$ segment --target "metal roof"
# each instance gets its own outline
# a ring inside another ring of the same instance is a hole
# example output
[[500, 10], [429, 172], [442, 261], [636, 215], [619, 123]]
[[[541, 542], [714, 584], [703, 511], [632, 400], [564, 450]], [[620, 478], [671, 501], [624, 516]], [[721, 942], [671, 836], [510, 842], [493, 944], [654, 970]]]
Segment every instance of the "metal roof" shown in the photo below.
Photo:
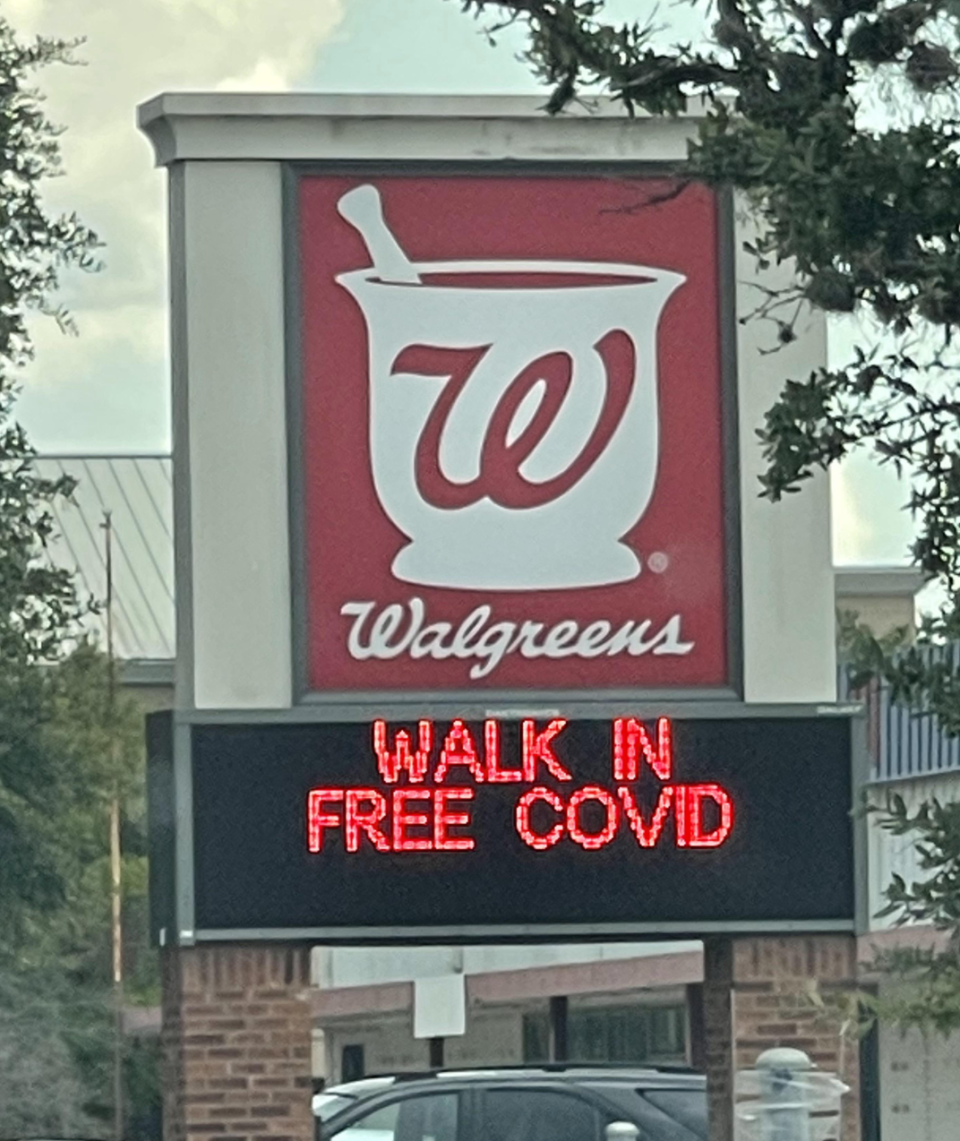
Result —
[[[77, 573], [78, 591], [102, 602], [106, 595], [105, 538], [103, 527], [106, 512], [110, 513], [113, 534], [114, 622], [114, 645], [116, 656], [123, 661], [170, 662], [175, 654], [172, 464], [169, 455], [45, 455], [36, 457], [36, 468], [48, 479], [67, 474], [78, 482], [71, 501], [59, 503], [54, 507], [59, 535], [49, 547], [53, 563]], [[90, 616], [87, 627], [96, 634], [102, 647], [107, 644], [104, 614]]]

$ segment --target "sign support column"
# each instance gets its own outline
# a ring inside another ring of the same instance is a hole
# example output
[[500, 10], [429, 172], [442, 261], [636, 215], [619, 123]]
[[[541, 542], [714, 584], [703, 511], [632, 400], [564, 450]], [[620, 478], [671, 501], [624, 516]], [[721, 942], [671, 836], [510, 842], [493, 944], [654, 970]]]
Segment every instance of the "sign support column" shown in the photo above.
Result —
[[205, 1141], [223, 1136], [241, 1141], [282, 1136], [290, 1141], [312, 1141], [315, 1134], [311, 1109], [311, 1021], [309, 998], [309, 948], [260, 944], [169, 947], [162, 951], [164, 1076], [164, 1141]]
[[820, 1070], [836, 1073], [852, 1090], [843, 1100], [841, 1141], [860, 1141], [859, 1084], [859, 1048], [854, 1026], [850, 1025], [852, 999], [856, 992], [857, 941], [853, 934], [814, 934], [771, 937], [717, 937], [705, 940], [704, 971], [704, 1006], [711, 1141], [734, 1141], [734, 1076], [737, 1071], [752, 1069], [760, 1052], [775, 1047], [792, 1047], [803, 1050]]

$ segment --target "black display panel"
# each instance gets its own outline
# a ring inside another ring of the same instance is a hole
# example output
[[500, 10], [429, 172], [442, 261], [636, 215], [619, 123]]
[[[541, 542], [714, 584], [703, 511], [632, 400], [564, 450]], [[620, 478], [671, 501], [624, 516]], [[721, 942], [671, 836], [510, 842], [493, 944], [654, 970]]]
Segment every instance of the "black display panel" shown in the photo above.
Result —
[[220, 931], [374, 929], [385, 938], [422, 929], [525, 929], [582, 926], [701, 932], [743, 925], [853, 921], [854, 895], [850, 722], [843, 717], [709, 720], [611, 720], [212, 725], [192, 728], [196, 928]]

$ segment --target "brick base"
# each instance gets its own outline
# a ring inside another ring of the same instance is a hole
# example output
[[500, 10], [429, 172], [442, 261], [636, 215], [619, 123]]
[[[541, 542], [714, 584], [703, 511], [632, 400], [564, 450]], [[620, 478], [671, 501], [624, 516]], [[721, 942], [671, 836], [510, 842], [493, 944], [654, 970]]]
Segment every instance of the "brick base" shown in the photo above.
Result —
[[856, 991], [856, 939], [850, 935], [804, 936], [712, 939], [705, 942], [703, 1006], [711, 1132], [711, 1141], [734, 1141], [733, 1078], [735, 1070], [752, 1069], [759, 1054], [772, 1047], [787, 1046], [803, 1050], [821, 1070], [838, 1073], [851, 1090], [843, 1099], [843, 1141], [860, 1141], [859, 1086], [859, 1053], [856, 1038], [844, 1025], [850, 1014], [848, 1000]]
[[313, 1141], [311, 1106], [311, 1016], [307, 990], [309, 983], [309, 950], [297, 947], [231, 945], [165, 949], [162, 954], [164, 1141], [256, 1141]]

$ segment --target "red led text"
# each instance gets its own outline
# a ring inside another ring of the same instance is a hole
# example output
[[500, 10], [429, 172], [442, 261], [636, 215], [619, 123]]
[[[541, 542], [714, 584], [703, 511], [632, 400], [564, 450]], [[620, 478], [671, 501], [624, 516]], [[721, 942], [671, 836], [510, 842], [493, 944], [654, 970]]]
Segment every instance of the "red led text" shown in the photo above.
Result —
[[347, 852], [358, 852], [364, 845], [383, 852], [438, 851], [466, 851], [475, 848], [475, 838], [463, 834], [462, 829], [470, 825], [471, 817], [466, 804], [474, 799], [473, 788], [401, 788], [385, 794], [373, 788], [316, 788], [308, 793], [308, 850], [315, 853], [323, 851], [330, 831], [339, 835], [337, 841]]
[[[518, 801], [515, 817], [516, 829], [524, 843], [537, 850], [551, 848], [565, 836], [585, 850], [601, 849], [610, 843], [621, 828], [628, 830], [640, 848], [656, 848], [660, 842], [668, 818], [673, 817], [673, 844], [678, 848], [718, 848], [728, 839], [734, 825], [734, 806], [728, 794], [716, 784], [664, 786], [654, 809], [646, 818], [629, 788], [621, 786], [615, 794], [598, 786], [585, 786], [575, 791], [567, 801], [552, 790], [539, 786], [528, 791]], [[706, 804], [712, 805], [715, 819], [709, 828], [705, 823]], [[585, 821], [586, 806], [594, 807], [592, 825]], [[540, 805], [539, 821], [533, 822], [534, 808]]]
[[537, 729], [533, 720], [523, 720], [520, 764], [518, 768], [503, 768], [501, 762], [499, 722], [491, 719], [485, 720], [482, 750], [478, 745], [466, 724], [460, 719], [453, 721], [431, 766], [430, 756], [434, 740], [434, 727], [431, 721], [419, 721], [416, 749], [412, 747], [411, 734], [405, 730], [397, 730], [391, 737], [386, 721], [374, 721], [373, 738], [379, 772], [386, 783], [393, 784], [404, 779], [410, 783], [443, 783], [454, 769], [468, 771], [475, 783], [533, 783], [542, 767], [559, 781], [572, 781], [573, 777], [557, 759], [551, 744], [567, 725], [566, 720], [554, 719], [543, 729]]
[[415, 733], [407, 729], [391, 730], [385, 719], [374, 721], [371, 742], [382, 787], [323, 787], [311, 789], [307, 797], [307, 846], [310, 853], [321, 853], [333, 846], [348, 852], [472, 852], [483, 838], [472, 835], [474, 803], [486, 785], [527, 785], [514, 802], [512, 828], [524, 845], [541, 853], [570, 842], [586, 852], [603, 849], [621, 835], [640, 848], [717, 849], [726, 843], [735, 828], [735, 805], [729, 793], [717, 783], [678, 783], [676, 777], [671, 720], [659, 717], [654, 727], [632, 718], [616, 718], [610, 725], [610, 785], [584, 784], [578, 787], [562, 742], [567, 721], [557, 718], [539, 726], [533, 719], [522, 721], [515, 755], [503, 757], [501, 724], [493, 718], [483, 722], [482, 735], [458, 718], [443, 732], [430, 720], [420, 720]]

